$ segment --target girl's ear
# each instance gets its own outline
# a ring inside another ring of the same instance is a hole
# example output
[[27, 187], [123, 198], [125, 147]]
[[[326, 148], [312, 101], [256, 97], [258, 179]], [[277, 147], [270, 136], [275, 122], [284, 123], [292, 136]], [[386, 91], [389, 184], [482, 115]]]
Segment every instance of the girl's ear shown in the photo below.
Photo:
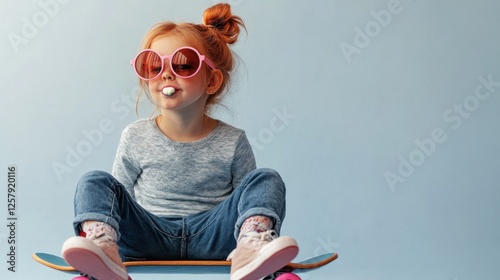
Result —
[[218, 69], [212, 69], [211, 72], [210, 79], [206, 88], [206, 93], [210, 95], [211, 95], [218, 91], [223, 81], [223, 77], [222, 72]]

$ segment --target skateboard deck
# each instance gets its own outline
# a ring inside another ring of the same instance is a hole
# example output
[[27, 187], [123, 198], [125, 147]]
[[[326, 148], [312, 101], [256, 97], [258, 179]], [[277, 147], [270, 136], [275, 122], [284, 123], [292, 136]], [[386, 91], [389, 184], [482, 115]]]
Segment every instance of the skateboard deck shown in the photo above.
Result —
[[[152, 273], [156, 274], [167, 273], [182, 273], [205, 274], [224, 274], [230, 272], [231, 261], [213, 260], [147, 260], [145, 261], [128, 261], [124, 263], [129, 273], [140, 273], [145, 274]], [[329, 253], [310, 258], [303, 261], [290, 263], [279, 271], [286, 272], [292, 272], [297, 273], [314, 270], [331, 262], [338, 258], [338, 253]], [[32, 255], [34, 260], [43, 265], [53, 269], [70, 273], [78, 274], [79, 272], [72, 267], [61, 257], [52, 254], [42, 253], [39, 252]]]

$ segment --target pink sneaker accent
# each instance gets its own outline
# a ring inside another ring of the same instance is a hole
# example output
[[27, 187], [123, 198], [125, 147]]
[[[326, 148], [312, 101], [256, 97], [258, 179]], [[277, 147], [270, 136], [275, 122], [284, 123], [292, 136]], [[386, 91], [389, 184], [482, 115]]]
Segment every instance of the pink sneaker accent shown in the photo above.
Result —
[[[126, 270], [121, 263], [117, 264], [107, 256], [105, 252], [91, 240], [80, 236], [77, 236], [70, 238], [63, 244], [62, 253], [63, 257], [66, 261], [69, 264], [82, 273], [87, 274], [97, 279], [116, 280], [125, 280], [130, 279]], [[117, 246], [116, 246], [115, 250], [117, 250]]]
[[267, 231], [260, 233], [252, 232], [244, 235], [238, 243], [237, 247], [230, 256], [232, 260], [231, 271], [231, 280], [252, 280], [259, 279], [273, 273], [287, 265], [290, 261], [294, 259], [298, 253], [298, 246], [295, 240], [290, 237], [278, 237], [274, 231]]

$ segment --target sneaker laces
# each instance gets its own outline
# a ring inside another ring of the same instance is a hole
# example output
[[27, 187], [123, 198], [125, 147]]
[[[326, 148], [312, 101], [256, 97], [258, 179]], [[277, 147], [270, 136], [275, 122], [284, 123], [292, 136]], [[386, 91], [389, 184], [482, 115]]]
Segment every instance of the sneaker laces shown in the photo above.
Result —
[[259, 232], [250, 232], [243, 234], [242, 238], [240, 239], [249, 238], [245, 241], [249, 244], [251, 244], [257, 246], [261, 245], [262, 243], [266, 243], [270, 242], [278, 237], [278, 234], [273, 230], [267, 230], [269, 231]]
[[[267, 230], [269, 231], [259, 232], [250, 232], [243, 234], [240, 240], [240, 242], [244, 242], [249, 245], [255, 247], [257, 247], [270, 242], [279, 237], [275, 230]], [[227, 260], [231, 260], [236, 250], [235, 248], [229, 255], [228, 254]]]

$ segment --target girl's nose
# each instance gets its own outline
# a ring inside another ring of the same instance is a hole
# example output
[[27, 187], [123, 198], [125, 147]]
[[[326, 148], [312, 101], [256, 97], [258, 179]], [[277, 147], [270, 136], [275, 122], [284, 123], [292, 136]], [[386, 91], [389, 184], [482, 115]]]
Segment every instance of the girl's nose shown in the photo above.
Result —
[[175, 74], [173, 73], [172, 72], [170, 65], [167, 61], [164, 61], [164, 66], [163, 71], [161, 75], [163, 80], [174, 80], [175, 78]]

